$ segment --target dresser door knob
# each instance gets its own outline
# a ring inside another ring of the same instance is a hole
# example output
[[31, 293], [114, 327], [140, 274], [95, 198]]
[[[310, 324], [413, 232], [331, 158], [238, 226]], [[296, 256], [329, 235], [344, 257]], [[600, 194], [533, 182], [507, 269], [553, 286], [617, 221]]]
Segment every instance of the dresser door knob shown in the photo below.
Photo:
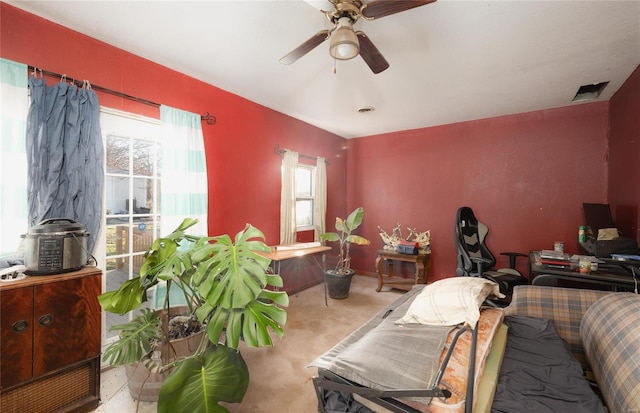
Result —
[[28, 322], [25, 320], [21, 320], [16, 322], [12, 325], [12, 328], [15, 333], [18, 333], [26, 331], [28, 328]]
[[48, 326], [52, 324], [53, 322], [53, 315], [51, 314], [47, 314], [43, 315], [39, 318], [38, 323], [42, 326]]

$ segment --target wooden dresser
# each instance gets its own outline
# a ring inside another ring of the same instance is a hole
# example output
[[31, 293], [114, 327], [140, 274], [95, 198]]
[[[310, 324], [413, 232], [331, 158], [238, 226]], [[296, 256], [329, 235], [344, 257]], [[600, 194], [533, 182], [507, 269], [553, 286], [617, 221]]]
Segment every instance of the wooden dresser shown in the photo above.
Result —
[[101, 271], [96, 268], [85, 268], [78, 271], [59, 275], [29, 276], [21, 280], [0, 283], [0, 410], [4, 413], [17, 412], [84, 412], [97, 408], [100, 394], [101, 308], [96, 297], [101, 293]]

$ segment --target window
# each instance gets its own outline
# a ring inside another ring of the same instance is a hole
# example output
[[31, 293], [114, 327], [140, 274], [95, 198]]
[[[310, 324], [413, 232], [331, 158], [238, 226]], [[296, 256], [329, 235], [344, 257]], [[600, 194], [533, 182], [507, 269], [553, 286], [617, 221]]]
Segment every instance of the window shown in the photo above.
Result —
[[[103, 223], [101, 233], [97, 242], [96, 257], [104, 270], [103, 292], [117, 290], [123, 282], [138, 276], [144, 253], [160, 234], [160, 190], [161, 148], [160, 144], [161, 128], [158, 120], [138, 116], [102, 108], [101, 114], [101, 125], [105, 150], [105, 187]], [[130, 315], [120, 316], [105, 312], [103, 339], [103, 345], [116, 339], [116, 334], [108, 331], [112, 325], [128, 322]]]
[[313, 229], [314, 223], [315, 183], [315, 167], [305, 165], [296, 167], [296, 226], [298, 231], [303, 230], [309, 230]]
[[[306, 238], [308, 233], [313, 232], [314, 240], [318, 240], [319, 235], [325, 231], [326, 197], [326, 160], [321, 157], [311, 157], [307, 155], [300, 155], [296, 152], [284, 150], [283, 154], [282, 169], [280, 233], [280, 244], [294, 244], [298, 238], [298, 233], [305, 232], [304, 237]], [[297, 161], [300, 156], [317, 160], [315, 165], [301, 164]]]

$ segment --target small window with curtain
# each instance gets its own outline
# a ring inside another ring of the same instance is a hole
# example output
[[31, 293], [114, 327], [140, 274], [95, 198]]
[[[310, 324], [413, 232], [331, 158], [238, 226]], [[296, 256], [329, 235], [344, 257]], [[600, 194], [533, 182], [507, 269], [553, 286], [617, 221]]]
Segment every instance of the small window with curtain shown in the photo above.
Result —
[[296, 226], [297, 231], [312, 230], [314, 225], [315, 182], [315, 167], [305, 165], [301, 165], [296, 168]]

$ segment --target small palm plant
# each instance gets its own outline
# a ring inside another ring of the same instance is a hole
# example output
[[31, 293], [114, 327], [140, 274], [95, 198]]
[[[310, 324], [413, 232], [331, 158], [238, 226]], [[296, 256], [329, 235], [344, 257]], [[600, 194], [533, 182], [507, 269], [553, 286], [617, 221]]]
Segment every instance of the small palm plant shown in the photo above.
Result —
[[350, 265], [350, 246], [352, 243], [358, 245], [369, 245], [370, 241], [360, 236], [351, 233], [358, 228], [363, 221], [364, 211], [362, 207], [355, 209], [344, 221], [341, 217], [336, 217], [335, 228], [337, 232], [325, 233], [321, 234], [319, 238], [329, 241], [337, 241], [339, 244], [339, 257], [335, 268], [331, 270], [336, 275], [346, 275], [352, 273]]

